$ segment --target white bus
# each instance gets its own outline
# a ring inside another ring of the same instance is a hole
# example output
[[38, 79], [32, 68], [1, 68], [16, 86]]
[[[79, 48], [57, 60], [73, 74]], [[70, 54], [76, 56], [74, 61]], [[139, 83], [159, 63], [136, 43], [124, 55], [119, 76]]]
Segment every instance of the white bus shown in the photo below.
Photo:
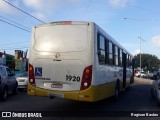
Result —
[[29, 83], [27, 93], [28, 95], [39, 96], [47, 96], [51, 98], [61, 98], [73, 100], [86, 101], [92, 102], [104, 99], [113, 96], [118, 96], [119, 92], [125, 90], [133, 81], [133, 68], [132, 55], [119, 44], [96, 24], [92, 22], [84, 22], [64, 21], [59, 22], [53, 22], [36, 26], [32, 30], [32, 34], [30, 50], [29, 57]]

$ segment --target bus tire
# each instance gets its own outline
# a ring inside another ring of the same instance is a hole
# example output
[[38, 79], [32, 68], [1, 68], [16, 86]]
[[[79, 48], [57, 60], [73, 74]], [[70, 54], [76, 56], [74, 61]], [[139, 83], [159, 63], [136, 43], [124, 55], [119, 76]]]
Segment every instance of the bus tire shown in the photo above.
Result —
[[152, 98], [155, 98], [154, 91], [153, 87], [152, 89], [151, 87], [151, 94]]
[[13, 95], [17, 94], [17, 89], [18, 83], [16, 81], [16, 84], [12, 92]]
[[119, 81], [117, 80], [115, 88], [115, 99], [118, 99], [119, 97], [119, 91], [120, 93], [119, 88]]

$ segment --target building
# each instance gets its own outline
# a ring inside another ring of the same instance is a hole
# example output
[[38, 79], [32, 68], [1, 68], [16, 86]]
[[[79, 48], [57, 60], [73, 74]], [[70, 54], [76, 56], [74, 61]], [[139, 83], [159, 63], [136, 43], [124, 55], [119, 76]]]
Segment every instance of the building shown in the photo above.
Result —
[[15, 50], [15, 55], [6, 54], [4, 50], [4, 52], [0, 52], [0, 63], [1, 65], [5, 65], [7, 66], [16, 73], [21, 73], [25, 71], [28, 71], [28, 59], [27, 59], [25, 54], [23, 58], [23, 51], [19, 50]]

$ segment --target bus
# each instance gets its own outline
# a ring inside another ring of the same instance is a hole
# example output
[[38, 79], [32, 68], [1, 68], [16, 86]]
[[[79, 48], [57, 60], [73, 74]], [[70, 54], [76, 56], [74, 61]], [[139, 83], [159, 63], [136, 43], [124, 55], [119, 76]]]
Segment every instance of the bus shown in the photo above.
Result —
[[35, 26], [32, 29], [31, 42], [29, 56], [29, 82], [27, 90], [27, 95], [38, 96], [45, 96], [51, 98], [59, 98], [72, 100], [92, 102], [98, 101], [109, 97], [114, 96], [118, 97], [119, 93], [127, 89], [134, 81], [134, 75], [133, 56], [124, 48], [108, 34], [95, 23], [93, 22], [71, 21], [61, 21], [55, 22], [47, 23]]

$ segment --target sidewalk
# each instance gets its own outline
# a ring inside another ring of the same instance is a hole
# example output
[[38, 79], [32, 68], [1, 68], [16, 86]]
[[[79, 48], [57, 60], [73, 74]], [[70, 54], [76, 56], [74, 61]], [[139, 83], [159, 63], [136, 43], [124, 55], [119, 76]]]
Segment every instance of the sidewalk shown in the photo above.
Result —
[[152, 84], [153, 80], [144, 78], [140, 78], [134, 77], [135, 83], [147, 83]]

